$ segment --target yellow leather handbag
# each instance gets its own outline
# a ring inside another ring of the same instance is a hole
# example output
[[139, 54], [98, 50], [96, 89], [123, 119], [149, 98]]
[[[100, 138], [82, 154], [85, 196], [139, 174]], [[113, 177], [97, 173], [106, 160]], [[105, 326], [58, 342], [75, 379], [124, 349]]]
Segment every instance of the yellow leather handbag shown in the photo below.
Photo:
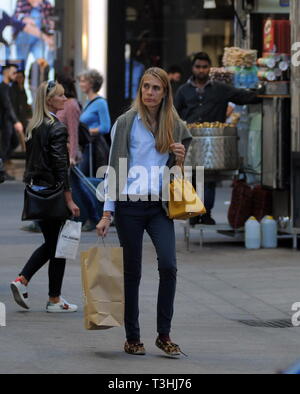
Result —
[[205, 214], [206, 210], [203, 203], [197, 194], [192, 184], [188, 180], [184, 179], [183, 167], [182, 169], [183, 178], [179, 178], [175, 176], [170, 185], [170, 199], [168, 207], [169, 213], [169, 218], [176, 220], [184, 220], [201, 215]]

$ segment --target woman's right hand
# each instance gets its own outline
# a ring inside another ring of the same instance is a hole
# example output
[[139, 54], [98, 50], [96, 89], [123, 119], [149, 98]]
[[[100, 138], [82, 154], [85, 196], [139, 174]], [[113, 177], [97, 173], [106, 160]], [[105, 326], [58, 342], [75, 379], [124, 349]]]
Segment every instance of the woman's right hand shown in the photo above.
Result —
[[71, 167], [75, 167], [77, 163], [75, 159], [71, 158], [70, 159], [70, 165]]
[[67, 202], [67, 205], [69, 209], [72, 213], [72, 216], [77, 217], [81, 216], [80, 215], [80, 209], [73, 201], [73, 200]]
[[99, 237], [105, 238], [107, 236], [111, 223], [111, 221], [110, 220], [106, 218], [102, 218], [96, 227], [97, 233]]
[[75, 203], [73, 200], [71, 191], [70, 190], [66, 190], [64, 194], [65, 194], [65, 198], [67, 206], [71, 212], [73, 217], [79, 217], [80, 215], [80, 209]]

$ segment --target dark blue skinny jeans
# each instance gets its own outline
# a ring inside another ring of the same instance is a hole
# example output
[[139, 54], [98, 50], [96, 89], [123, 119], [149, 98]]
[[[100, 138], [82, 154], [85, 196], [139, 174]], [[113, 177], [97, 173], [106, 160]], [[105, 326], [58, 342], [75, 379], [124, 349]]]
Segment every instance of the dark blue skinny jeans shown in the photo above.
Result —
[[126, 336], [128, 341], [140, 341], [139, 313], [139, 288], [142, 271], [142, 258], [143, 238], [145, 231], [148, 233], [155, 247], [158, 259], [159, 285], [157, 305], [157, 330], [160, 335], [169, 335], [171, 328], [171, 322], [173, 317], [177, 270], [174, 222], [167, 217], [165, 211], [163, 210], [161, 202], [116, 202], [115, 223], [121, 245], [124, 249], [125, 300], [125, 322]]

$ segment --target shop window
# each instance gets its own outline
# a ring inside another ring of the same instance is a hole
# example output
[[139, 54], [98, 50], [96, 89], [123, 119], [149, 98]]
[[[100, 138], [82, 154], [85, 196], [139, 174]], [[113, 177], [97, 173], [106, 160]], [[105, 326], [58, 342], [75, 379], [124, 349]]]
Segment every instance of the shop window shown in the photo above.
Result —
[[135, 93], [142, 70], [152, 66], [159, 66], [167, 69], [175, 64], [183, 70], [182, 82], [190, 76], [191, 68], [190, 59], [196, 52], [205, 51], [209, 53], [215, 66], [219, 66], [223, 55], [224, 47], [233, 45], [234, 41], [233, 35], [234, 29], [234, 13], [231, 0], [216, 0], [216, 9], [204, 9], [204, 0], [126, 0], [127, 9], [126, 28], [126, 40], [127, 44], [126, 59], [126, 99], [130, 101], [135, 97]]

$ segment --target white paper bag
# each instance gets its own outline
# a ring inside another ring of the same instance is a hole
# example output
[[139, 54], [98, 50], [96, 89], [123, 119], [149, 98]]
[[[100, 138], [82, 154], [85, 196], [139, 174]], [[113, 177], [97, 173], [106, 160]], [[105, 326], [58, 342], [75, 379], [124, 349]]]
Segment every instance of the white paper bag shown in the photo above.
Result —
[[75, 260], [77, 255], [78, 249], [80, 244], [82, 224], [81, 222], [78, 222], [67, 220], [60, 233], [57, 245], [56, 253], [55, 258], [59, 258]]

